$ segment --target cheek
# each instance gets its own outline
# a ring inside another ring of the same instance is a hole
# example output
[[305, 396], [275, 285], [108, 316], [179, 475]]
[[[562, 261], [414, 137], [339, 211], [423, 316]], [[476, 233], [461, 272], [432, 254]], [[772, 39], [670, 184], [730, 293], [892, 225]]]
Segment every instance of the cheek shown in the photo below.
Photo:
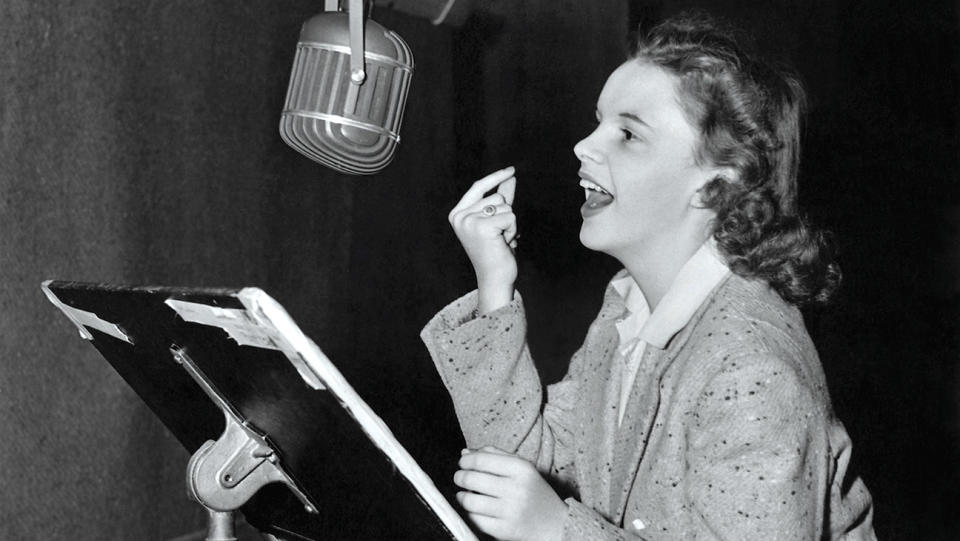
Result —
[[622, 170], [621, 175], [627, 179], [623, 184], [623, 194], [631, 206], [642, 206], [653, 212], [660, 214], [682, 213], [684, 208], [688, 206], [696, 190], [698, 175], [684, 163], [671, 160], [666, 163], [647, 164], [652, 166], [634, 168], [632, 172]]
[[683, 188], [675, 182], [674, 178], [651, 175], [637, 175], [625, 182], [618, 185], [617, 201], [622, 209], [628, 212], [640, 212], [645, 215], [674, 215], [683, 204], [684, 200]]

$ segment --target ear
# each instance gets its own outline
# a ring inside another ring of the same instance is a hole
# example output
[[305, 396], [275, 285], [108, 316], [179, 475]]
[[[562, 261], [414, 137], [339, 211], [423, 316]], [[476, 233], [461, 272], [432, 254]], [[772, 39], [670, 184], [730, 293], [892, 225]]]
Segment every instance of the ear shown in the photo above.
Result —
[[691, 197], [690, 205], [696, 208], [704, 208], [703, 197], [704, 191], [706, 187], [715, 181], [727, 182], [731, 183], [739, 181], [739, 176], [734, 168], [730, 167], [715, 167], [705, 170], [700, 185]]

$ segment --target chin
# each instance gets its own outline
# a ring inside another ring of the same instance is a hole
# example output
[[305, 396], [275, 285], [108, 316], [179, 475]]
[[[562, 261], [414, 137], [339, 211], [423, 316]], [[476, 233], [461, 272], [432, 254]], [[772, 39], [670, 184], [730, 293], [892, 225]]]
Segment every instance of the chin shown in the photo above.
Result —
[[636, 241], [630, 242], [631, 239], [619, 236], [608, 228], [602, 227], [592, 227], [585, 223], [580, 228], [579, 239], [582, 245], [588, 249], [608, 255], [622, 262], [624, 261], [623, 257], [629, 257], [640, 249]]
[[579, 235], [579, 239], [582, 245], [587, 248], [594, 251], [603, 251], [603, 243], [597, 238], [595, 234], [591, 234], [589, 228], [585, 222], [581, 227]]

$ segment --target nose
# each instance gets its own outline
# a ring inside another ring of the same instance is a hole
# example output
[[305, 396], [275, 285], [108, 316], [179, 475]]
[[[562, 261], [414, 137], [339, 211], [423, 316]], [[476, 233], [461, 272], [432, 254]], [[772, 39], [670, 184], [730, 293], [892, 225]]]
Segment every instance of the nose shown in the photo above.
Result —
[[597, 149], [593, 139], [596, 133], [596, 129], [574, 145], [573, 150], [576, 156], [581, 162], [590, 161], [598, 163], [602, 162], [602, 156]]

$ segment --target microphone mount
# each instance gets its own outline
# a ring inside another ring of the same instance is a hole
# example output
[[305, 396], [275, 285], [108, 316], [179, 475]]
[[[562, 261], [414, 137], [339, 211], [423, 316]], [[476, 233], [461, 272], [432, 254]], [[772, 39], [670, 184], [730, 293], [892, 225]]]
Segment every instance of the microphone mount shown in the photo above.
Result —
[[280, 135], [287, 144], [310, 159], [344, 173], [365, 175], [379, 172], [391, 161], [399, 142], [399, 131], [413, 70], [413, 53], [400, 36], [367, 17], [369, 0], [326, 0], [324, 12], [309, 19], [302, 27], [280, 124]]
[[[351, 83], [359, 86], [363, 84], [366, 78], [364, 66], [364, 26], [365, 19], [364, 0], [348, 0], [349, 32], [349, 37], [351, 53], [350, 57], [351, 73], [350, 77]], [[340, 11], [340, 0], [326, 0], [325, 11], [331, 11], [336, 12]]]

